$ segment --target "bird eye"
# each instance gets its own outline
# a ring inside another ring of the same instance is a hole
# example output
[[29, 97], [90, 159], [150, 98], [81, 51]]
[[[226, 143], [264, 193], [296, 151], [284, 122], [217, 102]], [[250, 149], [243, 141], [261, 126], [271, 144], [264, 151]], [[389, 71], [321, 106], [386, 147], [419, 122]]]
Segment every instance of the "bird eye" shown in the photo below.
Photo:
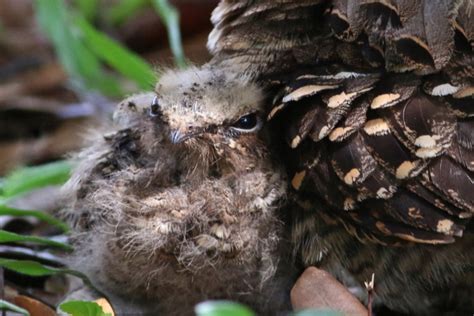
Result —
[[261, 124], [261, 120], [260, 119], [257, 115], [256, 113], [252, 113], [243, 116], [238, 119], [232, 126], [233, 129], [242, 132], [253, 132], [260, 128]]
[[160, 108], [157, 95], [155, 96], [150, 107], [150, 116], [156, 116], [160, 115]]

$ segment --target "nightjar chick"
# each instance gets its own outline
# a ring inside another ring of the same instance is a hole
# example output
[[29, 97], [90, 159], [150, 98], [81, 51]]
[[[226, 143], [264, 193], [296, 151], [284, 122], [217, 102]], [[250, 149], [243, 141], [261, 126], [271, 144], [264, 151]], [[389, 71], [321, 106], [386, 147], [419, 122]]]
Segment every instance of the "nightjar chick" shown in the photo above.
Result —
[[191, 68], [180, 72], [168, 71], [161, 78], [154, 93], [132, 96], [121, 103], [114, 116], [114, 125], [97, 134], [90, 146], [77, 155], [78, 165], [63, 191], [69, 202], [62, 215], [73, 227], [72, 240], [76, 250], [70, 261], [72, 267], [85, 273], [100, 290], [130, 313], [137, 314], [186, 315], [193, 314], [193, 306], [204, 299], [231, 299], [250, 305], [262, 314], [274, 314], [278, 311], [289, 309], [288, 294], [294, 279], [289, 266], [284, 226], [280, 215], [287, 191], [287, 180], [278, 163], [272, 160], [263, 125], [263, 92], [244, 77], [209, 68]]

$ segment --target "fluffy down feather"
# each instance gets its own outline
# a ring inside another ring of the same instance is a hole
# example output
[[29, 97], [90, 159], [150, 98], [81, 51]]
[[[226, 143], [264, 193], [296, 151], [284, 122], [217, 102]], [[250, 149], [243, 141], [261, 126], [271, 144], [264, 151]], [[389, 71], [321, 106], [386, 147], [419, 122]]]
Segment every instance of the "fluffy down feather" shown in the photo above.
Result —
[[[116, 125], [98, 135], [85, 150], [77, 155], [78, 167], [64, 189], [70, 205], [62, 214], [75, 227], [72, 238], [76, 250], [70, 261], [73, 267], [85, 273], [108, 295], [121, 301], [118, 305], [137, 304], [143, 312], [159, 312], [165, 315], [193, 315], [193, 306], [204, 299], [227, 299], [236, 300], [250, 305], [262, 313], [271, 315], [289, 308], [289, 288], [294, 275], [288, 272], [288, 253], [284, 238], [285, 232], [279, 211], [286, 194], [286, 180], [277, 163], [271, 160], [270, 152], [263, 140], [266, 134], [261, 130], [245, 133], [237, 133], [222, 115], [227, 114], [230, 121], [234, 120], [239, 107], [242, 113], [261, 110], [260, 89], [245, 79], [203, 69], [192, 68], [183, 73], [168, 72], [158, 84], [156, 93], [133, 96], [121, 103], [115, 114]], [[178, 143], [172, 136], [177, 122], [193, 135]], [[179, 120], [180, 116], [190, 111], [196, 116], [196, 121]], [[201, 85], [213, 87], [213, 95], [197, 87]], [[247, 98], [236, 98], [243, 88], [247, 91]], [[219, 110], [229, 105], [234, 111], [223, 112]], [[287, 266], [284, 273], [279, 272], [283, 266]], [[159, 103], [159, 109], [149, 109]]]

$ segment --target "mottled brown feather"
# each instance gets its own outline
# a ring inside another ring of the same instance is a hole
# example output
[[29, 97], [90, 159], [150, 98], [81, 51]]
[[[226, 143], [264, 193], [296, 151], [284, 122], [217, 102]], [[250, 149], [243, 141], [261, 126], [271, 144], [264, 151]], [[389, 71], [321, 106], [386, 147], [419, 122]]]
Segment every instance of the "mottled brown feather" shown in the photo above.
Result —
[[[473, 293], [471, 269], [474, 259], [462, 253], [472, 246], [472, 225], [468, 219], [473, 213], [473, 116], [474, 57], [473, 50], [474, 26], [472, 22], [472, 1], [349, 0], [309, 1], [299, 1], [262, 1], [239, 1], [244, 12], [259, 9], [258, 18], [251, 21], [237, 14], [234, 18], [246, 22], [245, 28], [228, 27], [225, 34], [217, 32], [226, 23], [218, 24], [208, 44], [215, 56], [212, 63], [250, 74], [265, 83], [278, 81], [278, 86], [268, 86], [277, 96], [269, 117], [275, 126], [275, 136], [285, 135], [294, 149], [283, 147], [282, 153], [299, 200], [307, 206], [301, 219], [295, 221], [294, 237], [306, 264], [314, 263], [336, 253], [332, 267], [347, 265], [356, 277], [368, 279], [374, 268], [383, 280], [378, 290], [383, 301], [393, 308], [419, 314], [437, 313], [438, 303], [448, 296], [471, 312], [474, 307], [468, 297]], [[465, 287], [467, 295], [447, 295], [449, 282], [443, 277], [457, 279], [456, 284], [471, 283]], [[228, 9], [232, 11], [232, 1], [223, 0], [214, 16], [216, 20]], [[332, 233], [337, 228], [344, 227], [349, 234], [343, 238], [340, 231]], [[341, 108], [328, 107], [332, 100], [333, 105], [340, 103]], [[425, 263], [424, 254], [433, 259]]]

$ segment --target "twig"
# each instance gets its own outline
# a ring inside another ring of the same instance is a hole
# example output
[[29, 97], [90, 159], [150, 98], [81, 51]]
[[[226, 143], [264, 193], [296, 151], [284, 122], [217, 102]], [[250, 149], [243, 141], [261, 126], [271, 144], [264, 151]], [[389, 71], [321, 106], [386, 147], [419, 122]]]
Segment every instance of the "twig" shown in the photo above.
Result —
[[370, 282], [364, 282], [365, 286], [367, 290], [368, 296], [367, 308], [368, 312], [368, 316], [372, 316], [373, 315], [372, 310], [373, 301], [375, 293], [374, 290], [374, 276], [375, 278], [374, 272], [371, 277], [371, 278]]

